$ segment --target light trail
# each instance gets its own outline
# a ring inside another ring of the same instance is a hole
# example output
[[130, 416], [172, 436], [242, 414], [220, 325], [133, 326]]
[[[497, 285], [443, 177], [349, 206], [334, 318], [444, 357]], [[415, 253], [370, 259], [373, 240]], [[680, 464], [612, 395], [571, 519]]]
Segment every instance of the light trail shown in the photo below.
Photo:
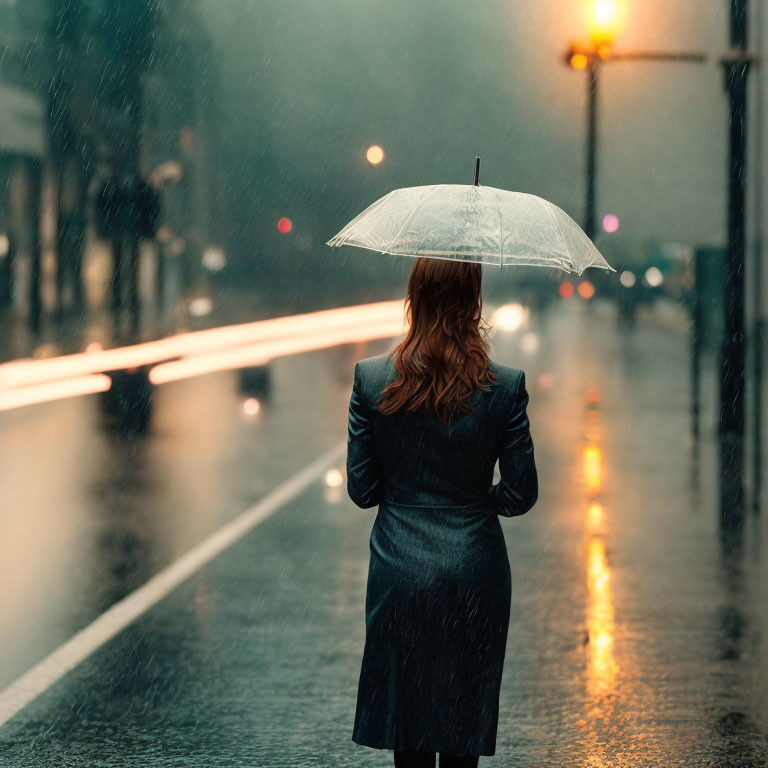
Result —
[[111, 386], [111, 378], [104, 374], [93, 374], [84, 376], [79, 376], [60, 381], [47, 382], [0, 392], [0, 412], [48, 401], [108, 391]]
[[265, 364], [274, 358], [328, 347], [346, 343], [398, 336], [404, 331], [402, 318], [396, 321], [390, 321], [373, 325], [337, 330], [311, 336], [305, 336], [298, 338], [275, 340], [229, 350], [225, 350], [205, 355], [201, 355], [159, 365], [153, 368], [149, 373], [150, 382], [157, 384], [184, 379], [213, 372]]
[[383, 323], [403, 318], [403, 299], [331, 309], [181, 334], [154, 341], [107, 350], [80, 353], [39, 360], [18, 360], [0, 364], [0, 392], [18, 387], [163, 362], [271, 339], [290, 337], [352, 327], [374, 323]]

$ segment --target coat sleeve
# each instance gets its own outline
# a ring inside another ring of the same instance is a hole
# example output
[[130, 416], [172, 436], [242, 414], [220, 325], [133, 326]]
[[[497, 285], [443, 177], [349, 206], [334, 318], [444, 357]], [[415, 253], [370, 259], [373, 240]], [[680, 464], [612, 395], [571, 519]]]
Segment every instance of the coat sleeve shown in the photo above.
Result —
[[496, 485], [492, 485], [489, 490], [497, 514], [506, 517], [518, 516], [524, 514], [532, 508], [538, 497], [538, 480], [534, 457], [534, 449], [526, 411], [529, 399], [525, 384], [525, 374], [521, 373], [516, 393], [503, 430], [500, 450], [499, 463], [501, 479]]
[[374, 436], [373, 427], [375, 412], [371, 410], [365, 400], [361, 379], [359, 363], [355, 363], [354, 382], [349, 407], [347, 453], [347, 491], [353, 502], [361, 508], [369, 508], [379, 504], [383, 494], [383, 487]]

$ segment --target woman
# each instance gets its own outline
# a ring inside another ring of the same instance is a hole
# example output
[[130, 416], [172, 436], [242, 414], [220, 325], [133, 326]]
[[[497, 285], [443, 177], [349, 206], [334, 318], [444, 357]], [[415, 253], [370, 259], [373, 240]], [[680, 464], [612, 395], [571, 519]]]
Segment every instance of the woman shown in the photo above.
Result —
[[[477, 767], [479, 755], [494, 755], [500, 688], [510, 612], [511, 573], [500, 517], [526, 514], [538, 498], [538, 481], [526, 409], [528, 401], [524, 372], [490, 361], [485, 327], [481, 328], [481, 266], [466, 262], [418, 258], [412, 267], [405, 306], [410, 327], [405, 339], [390, 353], [357, 361], [349, 410], [347, 489], [351, 498], [361, 509], [380, 505], [370, 538], [370, 558], [366, 602], [366, 635], [352, 740], [361, 745], [394, 750], [395, 767], [434, 766], [438, 752], [441, 767]], [[494, 465], [499, 460], [501, 481], [492, 486]]]

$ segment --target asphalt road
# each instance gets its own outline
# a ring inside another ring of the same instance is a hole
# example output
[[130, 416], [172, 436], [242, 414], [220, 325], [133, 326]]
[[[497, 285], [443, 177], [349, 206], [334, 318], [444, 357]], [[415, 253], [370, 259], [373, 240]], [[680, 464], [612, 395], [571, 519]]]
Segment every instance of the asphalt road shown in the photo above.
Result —
[[[718, 524], [711, 419], [706, 425], [697, 468], [690, 440], [688, 359], [684, 333], [644, 322], [631, 332], [617, 330], [610, 306], [571, 301], [513, 333], [494, 331], [493, 358], [526, 369], [540, 486], [540, 500], [527, 516], [502, 521], [512, 566], [512, 615], [503, 681], [496, 755], [480, 763], [513, 766], [758, 766], [768, 764], [768, 584], [760, 518], [748, 519], [742, 549], [725, 546]], [[376, 510], [360, 510], [347, 499], [338, 475], [321, 468], [312, 480], [44, 690], [0, 727], [0, 766], [388, 766], [392, 754], [354, 745], [351, 734], [364, 634], [364, 606], [369, 534]], [[0, 485], [3, 489], [3, 536], [0, 540], [0, 703], [3, 690], [110, 608], [344, 440], [353, 360], [386, 350], [391, 341], [344, 346], [275, 360], [270, 394], [254, 415], [234, 371], [158, 386], [150, 431], [142, 436], [123, 437], [103, 425], [97, 396], [72, 398], [0, 414]], [[343, 471], [343, 457], [327, 466]]]

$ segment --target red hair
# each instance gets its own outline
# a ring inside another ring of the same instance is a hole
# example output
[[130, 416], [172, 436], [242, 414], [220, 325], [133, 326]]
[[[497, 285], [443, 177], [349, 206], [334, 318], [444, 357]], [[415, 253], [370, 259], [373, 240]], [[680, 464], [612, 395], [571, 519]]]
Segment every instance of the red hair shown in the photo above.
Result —
[[400, 377], [383, 390], [378, 412], [389, 415], [402, 410], [413, 411], [423, 407], [435, 413], [443, 424], [447, 424], [459, 410], [468, 413], [472, 412], [465, 402], [477, 389], [497, 382], [490, 368], [488, 330], [482, 321], [481, 265], [462, 261], [427, 258], [417, 258], [411, 270], [405, 302], [406, 314], [410, 326], [405, 339], [392, 350]]

